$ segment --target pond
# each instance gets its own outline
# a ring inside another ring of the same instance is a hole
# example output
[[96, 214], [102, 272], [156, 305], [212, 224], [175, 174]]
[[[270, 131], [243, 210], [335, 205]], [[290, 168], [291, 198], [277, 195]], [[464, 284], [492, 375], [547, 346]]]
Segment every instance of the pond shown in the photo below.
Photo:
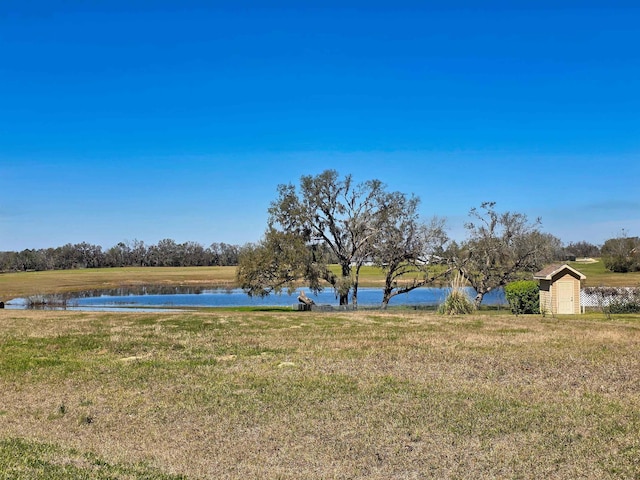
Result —
[[[132, 308], [141, 309], [183, 308], [198, 307], [238, 307], [243, 306], [262, 307], [286, 307], [297, 306], [299, 290], [290, 295], [286, 293], [264, 297], [250, 297], [241, 289], [199, 289], [175, 287], [140, 287], [136, 288], [121, 288], [116, 290], [80, 292], [63, 298], [64, 310], [127, 310]], [[390, 302], [389, 306], [414, 306], [421, 307], [436, 306], [443, 302], [449, 292], [449, 288], [428, 288], [424, 287], [393, 297]], [[378, 288], [359, 288], [358, 305], [364, 307], [379, 307], [382, 300], [382, 290]], [[306, 294], [318, 305], [327, 305], [338, 306], [338, 301], [333, 291], [328, 288], [316, 295], [304, 289]], [[504, 290], [497, 290], [485, 296], [482, 305], [506, 305]], [[27, 307], [27, 301], [23, 299], [15, 299], [7, 304], [7, 308], [22, 309]], [[475, 292], [471, 287], [466, 290], [471, 299], [475, 296]], [[50, 304], [55, 305], [55, 299]]]

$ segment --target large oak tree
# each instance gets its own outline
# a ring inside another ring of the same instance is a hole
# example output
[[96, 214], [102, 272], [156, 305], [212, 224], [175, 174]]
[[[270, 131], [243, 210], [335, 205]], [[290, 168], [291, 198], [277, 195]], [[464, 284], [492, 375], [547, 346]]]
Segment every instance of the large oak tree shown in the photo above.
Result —
[[[249, 246], [241, 252], [238, 279], [241, 286], [249, 295], [264, 295], [284, 289], [291, 291], [299, 280], [305, 280], [312, 290], [319, 290], [327, 283], [335, 289], [341, 305], [347, 305], [351, 295], [351, 301], [356, 307], [360, 270], [365, 263], [378, 261], [390, 266], [386, 272], [394, 278], [401, 274], [397, 265], [406, 261], [406, 257], [397, 258], [398, 250], [383, 249], [383, 245], [394, 245], [404, 240], [403, 222], [409, 219], [416, 223], [415, 201], [398, 192], [387, 192], [381, 180], [371, 180], [356, 184], [350, 174], [342, 178], [335, 170], [327, 170], [318, 175], [301, 176], [300, 185], [284, 184], [278, 186], [278, 197], [270, 205], [268, 228], [262, 241], [256, 245]], [[338, 264], [337, 274], [330, 267], [331, 261]], [[406, 205], [412, 205], [412, 210], [406, 214]]]

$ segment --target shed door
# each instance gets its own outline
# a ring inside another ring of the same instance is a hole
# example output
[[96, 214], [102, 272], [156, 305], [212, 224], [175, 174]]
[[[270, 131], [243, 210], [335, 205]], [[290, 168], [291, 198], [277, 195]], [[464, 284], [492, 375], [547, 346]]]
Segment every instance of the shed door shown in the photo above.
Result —
[[561, 281], [557, 283], [557, 296], [558, 314], [571, 314], [575, 313], [574, 306], [574, 287], [573, 282]]

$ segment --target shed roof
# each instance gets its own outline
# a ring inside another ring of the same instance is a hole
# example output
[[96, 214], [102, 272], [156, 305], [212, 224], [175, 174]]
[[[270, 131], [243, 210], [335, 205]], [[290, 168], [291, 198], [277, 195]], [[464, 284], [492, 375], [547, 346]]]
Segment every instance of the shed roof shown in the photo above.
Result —
[[564, 270], [568, 270], [578, 276], [580, 280], [584, 280], [586, 277], [585, 275], [566, 264], [554, 264], [549, 266], [534, 274], [534, 279], [548, 280], [552, 280], [554, 276]]

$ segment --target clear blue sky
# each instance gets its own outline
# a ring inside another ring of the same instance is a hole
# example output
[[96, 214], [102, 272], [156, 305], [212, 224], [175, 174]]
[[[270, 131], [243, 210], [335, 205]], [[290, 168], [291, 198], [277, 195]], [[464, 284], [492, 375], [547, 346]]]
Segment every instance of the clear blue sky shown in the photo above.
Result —
[[332, 168], [361, 180], [379, 178], [391, 189], [419, 195], [425, 220], [435, 214], [448, 218], [451, 236], [461, 239], [468, 210], [484, 201], [497, 201], [497, 209], [524, 212], [532, 219], [541, 216], [544, 230], [568, 241], [602, 242], [624, 231], [640, 236], [640, 3], [619, 1], [457, 2], [376, 2], [117, 1], [4, 0], [0, 2], [0, 250], [52, 247], [85, 241], [108, 248], [123, 240], [139, 239], [150, 245], [164, 238], [183, 241], [241, 243], [258, 240], [266, 227], [267, 209], [279, 183], [297, 182], [300, 176]]

